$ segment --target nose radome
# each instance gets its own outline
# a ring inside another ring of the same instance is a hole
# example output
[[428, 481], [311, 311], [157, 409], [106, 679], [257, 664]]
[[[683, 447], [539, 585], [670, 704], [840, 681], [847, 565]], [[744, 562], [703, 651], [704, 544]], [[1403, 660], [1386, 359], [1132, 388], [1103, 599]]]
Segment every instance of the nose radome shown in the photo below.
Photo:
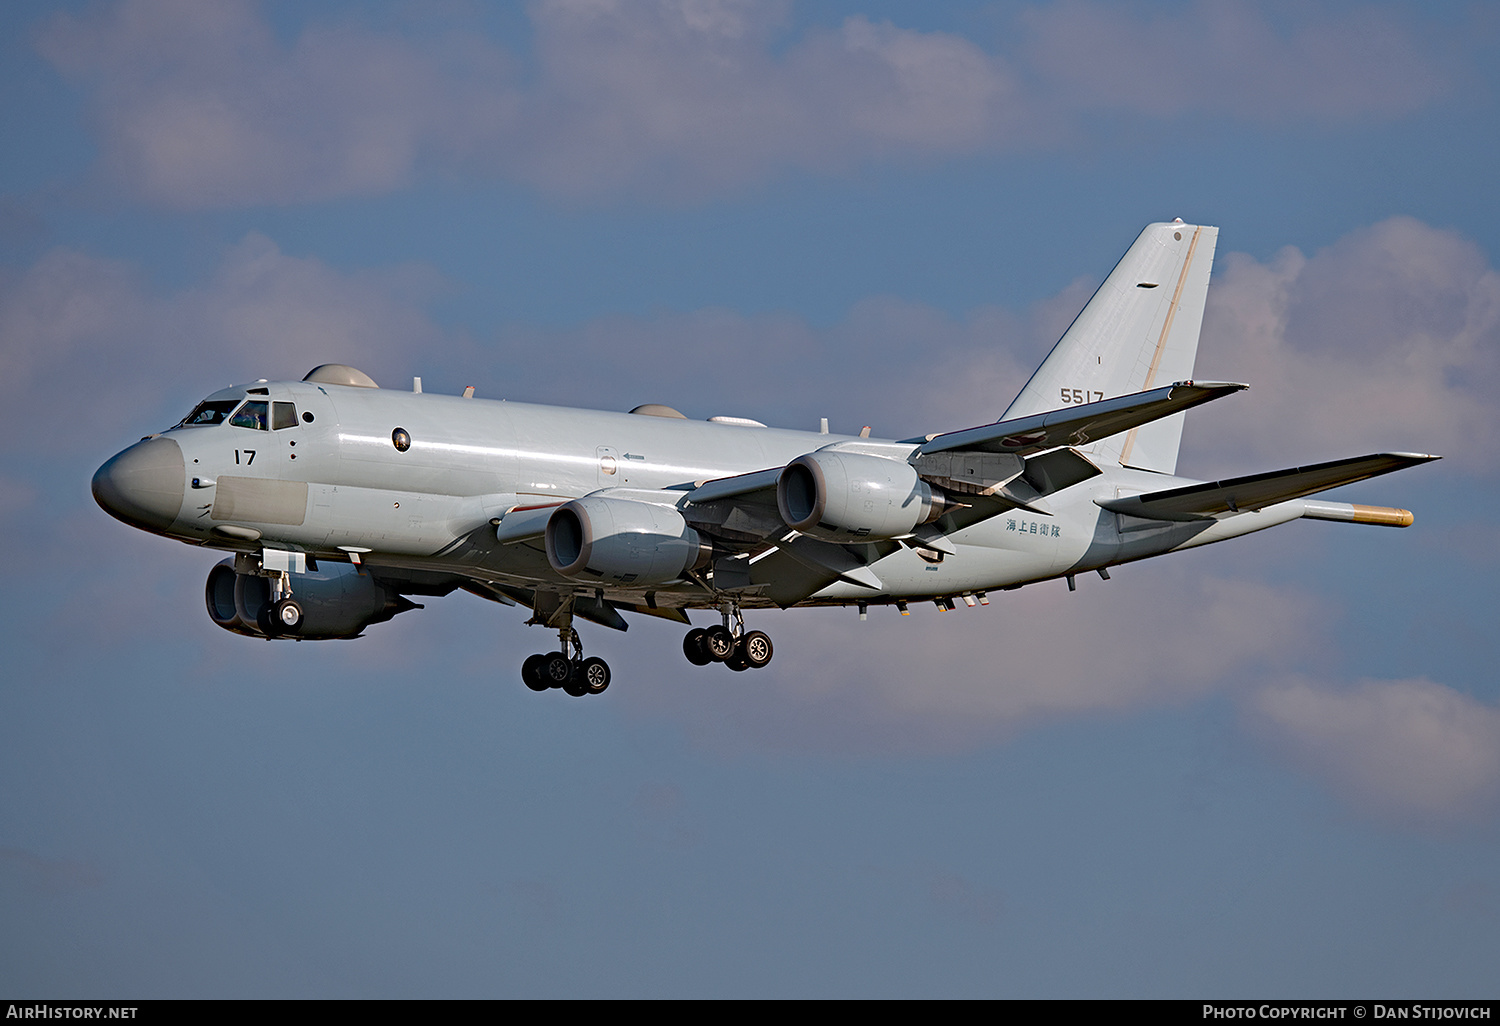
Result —
[[92, 488], [96, 500], [105, 511], [126, 523], [150, 531], [161, 531], [169, 528], [181, 511], [185, 485], [185, 465], [181, 448], [174, 439], [158, 437], [144, 440], [119, 453], [101, 466], [93, 477]]

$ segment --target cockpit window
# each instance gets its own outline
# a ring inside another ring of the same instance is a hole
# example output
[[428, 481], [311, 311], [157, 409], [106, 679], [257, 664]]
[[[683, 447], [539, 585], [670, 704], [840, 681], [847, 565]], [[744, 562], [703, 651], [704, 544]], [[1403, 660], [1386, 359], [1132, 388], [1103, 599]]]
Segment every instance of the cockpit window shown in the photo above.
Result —
[[278, 430], [297, 426], [297, 415], [294, 403], [280, 401], [272, 402], [272, 430]]
[[210, 426], [222, 423], [232, 410], [239, 404], [240, 400], [238, 398], [227, 400], [205, 401], [201, 403], [182, 421], [180, 426], [188, 427], [195, 426]]
[[261, 400], [254, 400], [245, 403], [234, 415], [230, 420], [231, 426], [264, 430], [268, 430], [268, 402]]

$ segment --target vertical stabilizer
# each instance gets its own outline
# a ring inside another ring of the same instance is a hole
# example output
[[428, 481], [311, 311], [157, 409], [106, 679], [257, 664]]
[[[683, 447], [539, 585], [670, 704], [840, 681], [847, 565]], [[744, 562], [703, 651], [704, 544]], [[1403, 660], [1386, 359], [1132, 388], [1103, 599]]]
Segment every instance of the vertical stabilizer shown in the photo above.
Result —
[[[1218, 228], [1178, 222], [1150, 224], [1135, 241], [1000, 419], [1011, 419], [1141, 391], [1192, 378]], [[1175, 473], [1184, 415], [1178, 414], [1095, 443], [1081, 450], [1096, 459], [1164, 473]]]

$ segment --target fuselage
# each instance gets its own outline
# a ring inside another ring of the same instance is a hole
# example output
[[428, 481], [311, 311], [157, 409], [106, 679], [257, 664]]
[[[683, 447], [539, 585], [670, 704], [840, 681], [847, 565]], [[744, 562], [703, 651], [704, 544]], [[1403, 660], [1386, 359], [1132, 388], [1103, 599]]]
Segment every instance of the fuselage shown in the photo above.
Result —
[[[809, 432], [300, 381], [255, 383], [214, 393], [199, 408], [199, 424], [182, 423], [119, 454], [96, 474], [95, 491], [107, 509], [130, 524], [190, 543], [238, 552], [277, 547], [327, 559], [491, 578], [523, 587], [561, 581], [537, 545], [498, 545], [493, 526], [513, 510], [557, 504], [598, 491], [671, 503], [701, 482], [780, 467], [804, 453], [831, 446], [854, 446], [904, 460], [916, 444]], [[904, 546], [870, 563], [881, 588], [837, 580], [804, 601], [813, 604], [950, 596], [1003, 588], [1107, 566], [1274, 526], [1302, 514], [1300, 499], [1230, 520], [1189, 523], [1138, 522], [1101, 509], [1095, 501], [1191, 483], [1188, 479], [1106, 465], [1097, 476], [1047, 497], [1044, 514], [1014, 509], [951, 534], [952, 553], [935, 562]], [[655, 590], [653, 605], [714, 606], [715, 597], [691, 581]]]

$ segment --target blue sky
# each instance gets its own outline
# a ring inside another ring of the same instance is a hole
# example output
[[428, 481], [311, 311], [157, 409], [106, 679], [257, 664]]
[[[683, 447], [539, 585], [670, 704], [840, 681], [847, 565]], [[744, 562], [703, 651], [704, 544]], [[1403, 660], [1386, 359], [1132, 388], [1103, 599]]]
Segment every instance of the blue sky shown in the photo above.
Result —
[[[1500, 921], [1500, 700], [1493, 633], [1500, 328], [1496, 15], [1490, 5], [609, 2], [305, 4], [138, 2], [8, 5], [0, 14], [0, 493], [6, 584], [0, 603], [0, 991], [51, 996], [1494, 996]], [[777, 640], [777, 660], [750, 679], [690, 668], [670, 623], [584, 637], [616, 670], [609, 695], [583, 702], [525, 691], [516, 666], [545, 640], [514, 610], [451, 595], [348, 642], [267, 645], [214, 628], [200, 598], [213, 555], [129, 530], [93, 505], [87, 481], [104, 459], [230, 381], [300, 377], [317, 362], [348, 361], [385, 384], [613, 409], [655, 400], [686, 411], [903, 436], [993, 420], [1144, 223], [1176, 216], [1222, 227], [1196, 373], [1252, 388], [1189, 417], [1180, 470], [1209, 479], [1389, 449], [1442, 453], [1445, 460], [1333, 495], [1416, 511], [1405, 532], [1307, 522], [1083, 580], [1010, 592], [977, 611], [793, 611], [754, 619]]]

